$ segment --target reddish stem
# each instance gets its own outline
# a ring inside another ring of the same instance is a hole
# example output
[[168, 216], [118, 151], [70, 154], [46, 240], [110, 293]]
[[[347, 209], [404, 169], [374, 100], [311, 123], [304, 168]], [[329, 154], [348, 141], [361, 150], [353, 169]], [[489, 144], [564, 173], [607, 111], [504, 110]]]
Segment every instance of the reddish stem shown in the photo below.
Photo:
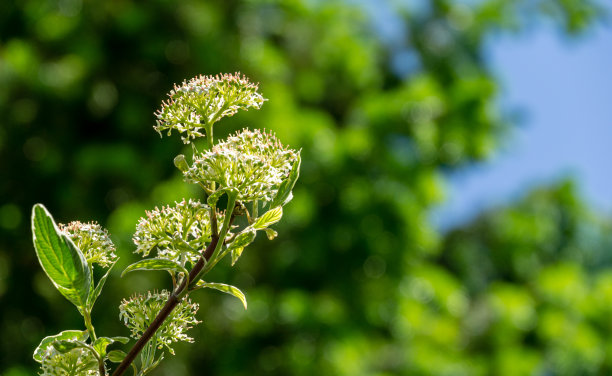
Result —
[[[171, 294], [163, 307], [149, 326], [138, 340], [112, 375], [113, 376], [119, 376], [123, 374], [142, 350], [146, 344], [153, 336], [180, 301], [178, 296], [186, 287], [186, 281], [184, 278], [181, 285]], [[192, 282], [203, 268], [205, 264], [211, 257], [218, 242], [218, 237], [213, 237], [210, 244], [207, 247], [198, 261], [189, 274], [189, 280]]]

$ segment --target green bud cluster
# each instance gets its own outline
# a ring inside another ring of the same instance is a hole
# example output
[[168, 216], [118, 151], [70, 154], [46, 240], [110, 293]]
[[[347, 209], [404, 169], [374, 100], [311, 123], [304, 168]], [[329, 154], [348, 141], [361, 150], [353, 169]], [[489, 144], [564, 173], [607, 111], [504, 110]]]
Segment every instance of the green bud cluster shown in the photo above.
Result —
[[[168, 299], [170, 294], [166, 289], [159, 292], [149, 292], [145, 295], [135, 295], [130, 300], [124, 299], [119, 307], [120, 311], [120, 318], [129, 329], [133, 338], [138, 339], [144, 332], [160, 311]], [[155, 338], [156, 344], [159, 349], [166, 347], [171, 354], [174, 354], [174, 350], [169, 345], [180, 341], [193, 342], [193, 338], [190, 337], [184, 332], [200, 322], [196, 318], [196, 314], [199, 307], [197, 303], [192, 303], [189, 298], [184, 298], [179, 302], [177, 306], [170, 314], [164, 324], [155, 334]]]
[[213, 182], [218, 184], [219, 188], [234, 188], [239, 192], [237, 197], [239, 201], [247, 202], [255, 200], [270, 201], [275, 196], [279, 186], [288, 175], [297, 159], [297, 152], [287, 148], [280, 143], [273, 133], [263, 133], [258, 130], [252, 131], [246, 128], [216, 145], [212, 149], [195, 156], [192, 166], [183, 173], [187, 182], [207, 184]]
[[265, 100], [257, 91], [259, 86], [250, 82], [245, 76], [236, 73], [211, 76], [199, 76], [183, 82], [180, 86], [175, 85], [173, 90], [168, 94], [169, 98], [156, 113], [157, 123], [154, 128], [161, 136], [162, 132], [167, 130], [169, 136], [173, 129], [185, 135], [181, 136], [184, 143], [189, 143], [193, 139], [204, 136], [202, 131], [207, 125], [211, 126], [222, 117], [234, 115], [239, 110], [247, 110], [251, 108], [260, 108]]
[[197, 262], [202, 250], [210, 241], [211, 235], [210, 214], [208, 206], [190, 198], [189, 201], [176, 202], [174, 206], [165, 206], [160, 209], [156, 208], [151, 211], [146, 211], [146, 216], [139, 219], [133, 239], [137, 248], [135, 252], [141, 253], [143, 257], [148, 256], [152, 249], [156, 249], [159, 257], [170, 259], [184, 265], [187, 261], [193, 263]]
[[[98, 364], [97, 360], [90, 350], [80, 347], [75, 348], [67, 352], [59, 352], [53, 345], [49, 344], [43, 356], [41, 364], [41, 376], [99, 376]], [[70, 342], [76, 342], [77, 338], [73, 338]]]
[[103, 267], [107, 267], [116, 261], [117, 257], [115, 253], [115, 247], [109, 236], [108, 231], [95, 222], [83, 223], [78, 221], [74, 221], [67, 224], [58, 224], [59, 229], [69, 237], [76, 244], [78, 248], [82, 250], [87, 261], [90, 265], [95, 263]]

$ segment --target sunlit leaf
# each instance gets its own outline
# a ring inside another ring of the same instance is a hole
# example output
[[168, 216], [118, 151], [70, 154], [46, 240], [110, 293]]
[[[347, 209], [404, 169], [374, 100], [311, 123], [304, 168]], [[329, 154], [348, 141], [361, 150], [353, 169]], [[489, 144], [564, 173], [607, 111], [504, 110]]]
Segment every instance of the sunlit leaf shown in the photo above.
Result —
[[119, 342], [124, 344], [128, 342], [130, 338], [124, 337], [99, 337], [93, 344], [93, 348], [97, 351], [100, 356], [103, 357], [106, 355], [106, 350], [107, 346], [115, 342]]
[[297, 158], [293, 165], [288, 178], [281, 183], [278, 190], [276, 195], [270, 205], [270, 207], [283, 206], [291, 200], [292, 196], [292, 191], [299, 176], [299, 171], [301, 163], [301, 156], [299, 152], [297, 154]]
[[256, 236], [256, 232], [252, 228], [248, 228], [244, 230], [244, 231], [237, 235], [235, 239], [228, 245], [228, 249], [231, 253], [232, 263], [232, 267], [241, 255], [245, 247], [251, 243], [252, 243]]
[[127, 353], [121, 350], [113, 350], [107, 353], [107, 359], [114, 363], [121, 363], [123, 360], [127, 355]]
[[237, 262], [244, 250], [244, 247], [236, 247], [238, 248], [233, 248], [231, 251], [231, 265], [234, 266], [236, 262]]
[[274, 230], [269, 228], [266, 228], [265, 231], [267, 236], [269, 240], [272, 240], [277, 237], [278, 234], [277, 231]]
[[42, 340], [35, 350], [33, 355], [33, 359], [38, 362], [42, 362], [42, 359], [46, 351], [47, 347], [55, 341], [62, 340], [75, 339], [81, 341], [85, 341], [88, 337], [87, 331], [75, 330], [67, 330], [55, 335], [46, 337]]
[[52, 346], [59, 352], [61, 353], [65, 353], [79, 347], [87, 347], [87, 346], [84, 342], [67, 340], [55, 340], [57, 341], [52, 342]]
[[226, 189], [218, 189], [218, 190], [209, 195], [207, 199], [207, 204], [212, 207], [216, 206], [216, 204], [220, 198], [226, 191]]
[[238, 298], [242, 303], [245, 309], [247, 309], [247, 303], [245, 295], [237, 288], [233, 286], [226, 284], [220, 283], [206, 282], [201, 280], [196, 283], [196, 288], [208, 288], [215, 289], [234, 296]]
[[93, 306], [95, 303], [100, 294], [110, 273], [110, 272], [116, 263], [117, 262], [113, 262], [110, 266], [106, 272], [101, 278], [95, 288], [90, 290], [90, 293], [88, 297], [87, 306], [88, 306], [90, 311], [92, 310]]
[[255, 229], [260, 230], [264, 229], [273, 224], [277, 222], [281, 219], [283, 212], [282, 206], [278, 206], [274, 208], [269, 210], [257, 219], [252, 226]]
[[132, 271], [141, 270], [151, 271], [158, 270], [163, 270], [168, 271], [179, 272], [184, 273], [185, 276], [189, 274], [187, 271], [182, 265], [175, 261], [167, 259], [154, 258], [152, 259], [147, 259], [141, 260], [130, 265], [122, 272], [122, 277], [127, 273]]
[[41, 203], [33, 206], [32, 217], [32, 229], [34, 246], [39, 261], [43, 269], [59, 292], [77, 307], [81, 313], [86, 310], [91, 287], [91, 272], [83, 254], [68, 236], [60, 232], [51, 215]]
[[128, 343], [130, 340], [130, 338], [122, 336], [115, 336], [109, 338], [115, 342], [118, 342], [124, 344]]

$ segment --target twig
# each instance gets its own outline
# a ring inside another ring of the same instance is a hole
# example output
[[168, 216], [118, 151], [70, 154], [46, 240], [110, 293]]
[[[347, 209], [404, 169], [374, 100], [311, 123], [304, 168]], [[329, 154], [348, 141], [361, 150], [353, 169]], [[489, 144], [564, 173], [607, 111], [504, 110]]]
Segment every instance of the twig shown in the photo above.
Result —
[[[185, 289], [187, 280], [184, 278], [179, 287], [169, 296], [168, 300], [152, 322], [132, 348], [118, 367], [111, 376], [119, 376], [123, 374], [148, 342], [180, 301], [179, 294]], [[213, 254], [219, 239], [218, 237], [213, 237], [210, 243], [202, 254], [198, 261], [189, 274], [189, 280], [193, 281]]]

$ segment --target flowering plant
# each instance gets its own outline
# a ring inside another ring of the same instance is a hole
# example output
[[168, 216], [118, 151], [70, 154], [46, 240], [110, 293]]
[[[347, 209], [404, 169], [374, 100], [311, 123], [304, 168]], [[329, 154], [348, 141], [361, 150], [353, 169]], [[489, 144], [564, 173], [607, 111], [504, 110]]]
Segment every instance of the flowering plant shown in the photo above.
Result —
[[[187, 297], [193, 291], [204, 288], [214, 289], [236, 296], [247, 309], [246, 297], [237, 287], [203, 279], [222, 258], [229, 254], [234, 265], [248, 245], [252, 243], [259, 231], [264, 231], [270, 240], [276, 236], [276, 231], [268, 227], [281, 219], [284, 205], [291, 200], [293, 188], [299, 176], [300, 153], [282, 145], [274, 134], [244, 129], [215, 144], [213, 137], [213, 125], [222, 118], [234, 115], [238, 110], [259, 109], [265, 100], [258, 91], [258, 86], [239, 74], [213, 76], [199, 76], [174, 87], [167, 100], [156, 113], [157, 123], [154, 127], [159, 133], [177, 131], [186, 145], [203, 136], [207, 141], [205, 150], [199, 152], [194, 145], [191, 166], [182, 154], [173, 160], [187, 182], [202, 186], [206, 200], [187, 199], [149, 211], [138, 221], [133, 239], [137, 252], [144, 258], [126, 267], [122, 274], [134, 271], [168, 271], [172, 281], [171, 289], [134, 295], [120, 303], [120, 317], [136, 341], [129, 352], [118, 349], [106, 350], [113, 343], [127, 344], [131, 338], [121, 336], [107, 337], [97, 336], [91, 317], [92, 308], [117, 260], [116, 250], [106, 230], [96, 223], [71, 222], [67, 225], [57, 224], [42, 203], [34, 205], [32, 216], [33, 240], [37, 256], [44, 271], [61, 294], [74, 304], [84, 319], [84, 329], [66, 331], [44, 338], [34, 352], [34, 359], [41, 364], [41, 375], [108, 375], [109, 362], [119, 363], [112, 376], [122, 375], [131, 365], [136, 376], [147, 375], [163, 360], [165, 350], [174, 355], [172, 344], [179, 341], [194, 342], [185, 332], [199, 322], [196, 317], [198, 305]], [[94, 281], [94, 264], [106, 271], [98, 281]], [[244, 216], [246, 220], [242, 226], [235, 225], [236, 219]], [[226, 203], [223, 211], [217, 207], [219, 202]]]

